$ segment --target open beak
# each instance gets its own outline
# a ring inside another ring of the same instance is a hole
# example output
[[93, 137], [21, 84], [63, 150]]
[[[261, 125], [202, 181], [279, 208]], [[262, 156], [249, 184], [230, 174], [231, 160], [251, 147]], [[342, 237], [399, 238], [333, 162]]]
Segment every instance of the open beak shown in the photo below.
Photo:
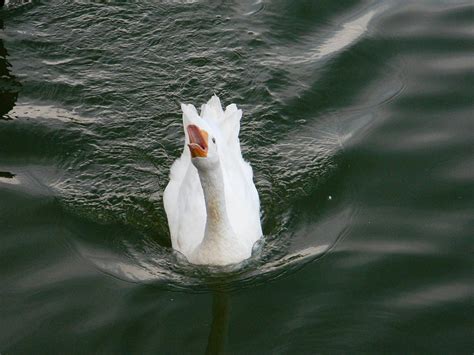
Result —
[[199, 157], [207, 157], [208, 149], [208, 143], [207, 145], [208, 138], [208, 134], [205, 130], [201, 129], [195, 125], [191, 124], [186, 127], [188, 134], [190, 143], [188, 144], [191, 154], [192, 158]]

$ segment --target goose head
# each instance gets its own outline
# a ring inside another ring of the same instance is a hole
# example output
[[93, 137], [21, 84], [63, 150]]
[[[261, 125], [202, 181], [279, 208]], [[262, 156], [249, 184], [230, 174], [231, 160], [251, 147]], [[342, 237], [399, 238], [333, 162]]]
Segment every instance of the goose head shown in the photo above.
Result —
[[219, 163], [219, 157], [217, 147], [217, 141], [210, 128], [210, 127], [203, 128], [195, 124], [187, 124], [186, 129], [189, 143], [187, 144], [191, 154], [191, 160], [193, 164], [199, 171], [216, 169]]

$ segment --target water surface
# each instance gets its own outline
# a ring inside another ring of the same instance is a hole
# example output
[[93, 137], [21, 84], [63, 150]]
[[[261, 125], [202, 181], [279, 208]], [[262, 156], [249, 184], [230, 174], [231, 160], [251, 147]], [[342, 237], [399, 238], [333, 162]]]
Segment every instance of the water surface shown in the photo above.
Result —
[[[114, 353], [135, 354], [159, 353], [303, 354], [322, 353], [472, 353], [472, 254], [474, 174], [473, 73], [473, 4], [469, 1], [192, 1], [35, 1], [1, 11], [0, 62], [0, 353]], [[191, 266], [171, 251], [162, 197], [171, 163], [181, 154], [183, 137], [179, 102], [202, 104], [216, 92], [225, 105], [234, 102], [244, 110], [240, 135], [243, 155], [251, 163], [261, 200], [264, 240], [254, 257], [239, 269], [213, 271]]]

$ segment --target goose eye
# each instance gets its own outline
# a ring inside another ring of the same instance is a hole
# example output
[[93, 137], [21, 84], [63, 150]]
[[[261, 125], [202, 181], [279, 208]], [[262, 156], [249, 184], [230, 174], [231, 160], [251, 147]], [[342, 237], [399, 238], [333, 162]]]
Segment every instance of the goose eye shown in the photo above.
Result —
[[212, 138], [212, 141], [215, 145], [216, 141], [215, 138]]

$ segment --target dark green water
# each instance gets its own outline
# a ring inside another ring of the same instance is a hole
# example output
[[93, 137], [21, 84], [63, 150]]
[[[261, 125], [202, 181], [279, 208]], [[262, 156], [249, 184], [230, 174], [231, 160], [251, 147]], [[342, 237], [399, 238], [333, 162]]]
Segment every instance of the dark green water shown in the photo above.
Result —
[[[0, 18], [0, 311], [0, 354], [196, 354], [225, 352], [231, 354], [345, 354], [352, 353], [473, 354], [473, 333], [474, 137], [474, 6], [472, 1], [330, 1], [304, 0], [171, 1], [43, 1], [1, 11]], [[265, 242], [252, 260], [237, 271], [214, 273], [187, 265], [171, 252], [162, 196], [170, 165], [181, 153], [183, 136], [179, 102], [202, 104], [215, 92], [225, 104], [236, 102], [244, 111], [240, 136], [244, 156], [252, 163], [261, 200]]]

